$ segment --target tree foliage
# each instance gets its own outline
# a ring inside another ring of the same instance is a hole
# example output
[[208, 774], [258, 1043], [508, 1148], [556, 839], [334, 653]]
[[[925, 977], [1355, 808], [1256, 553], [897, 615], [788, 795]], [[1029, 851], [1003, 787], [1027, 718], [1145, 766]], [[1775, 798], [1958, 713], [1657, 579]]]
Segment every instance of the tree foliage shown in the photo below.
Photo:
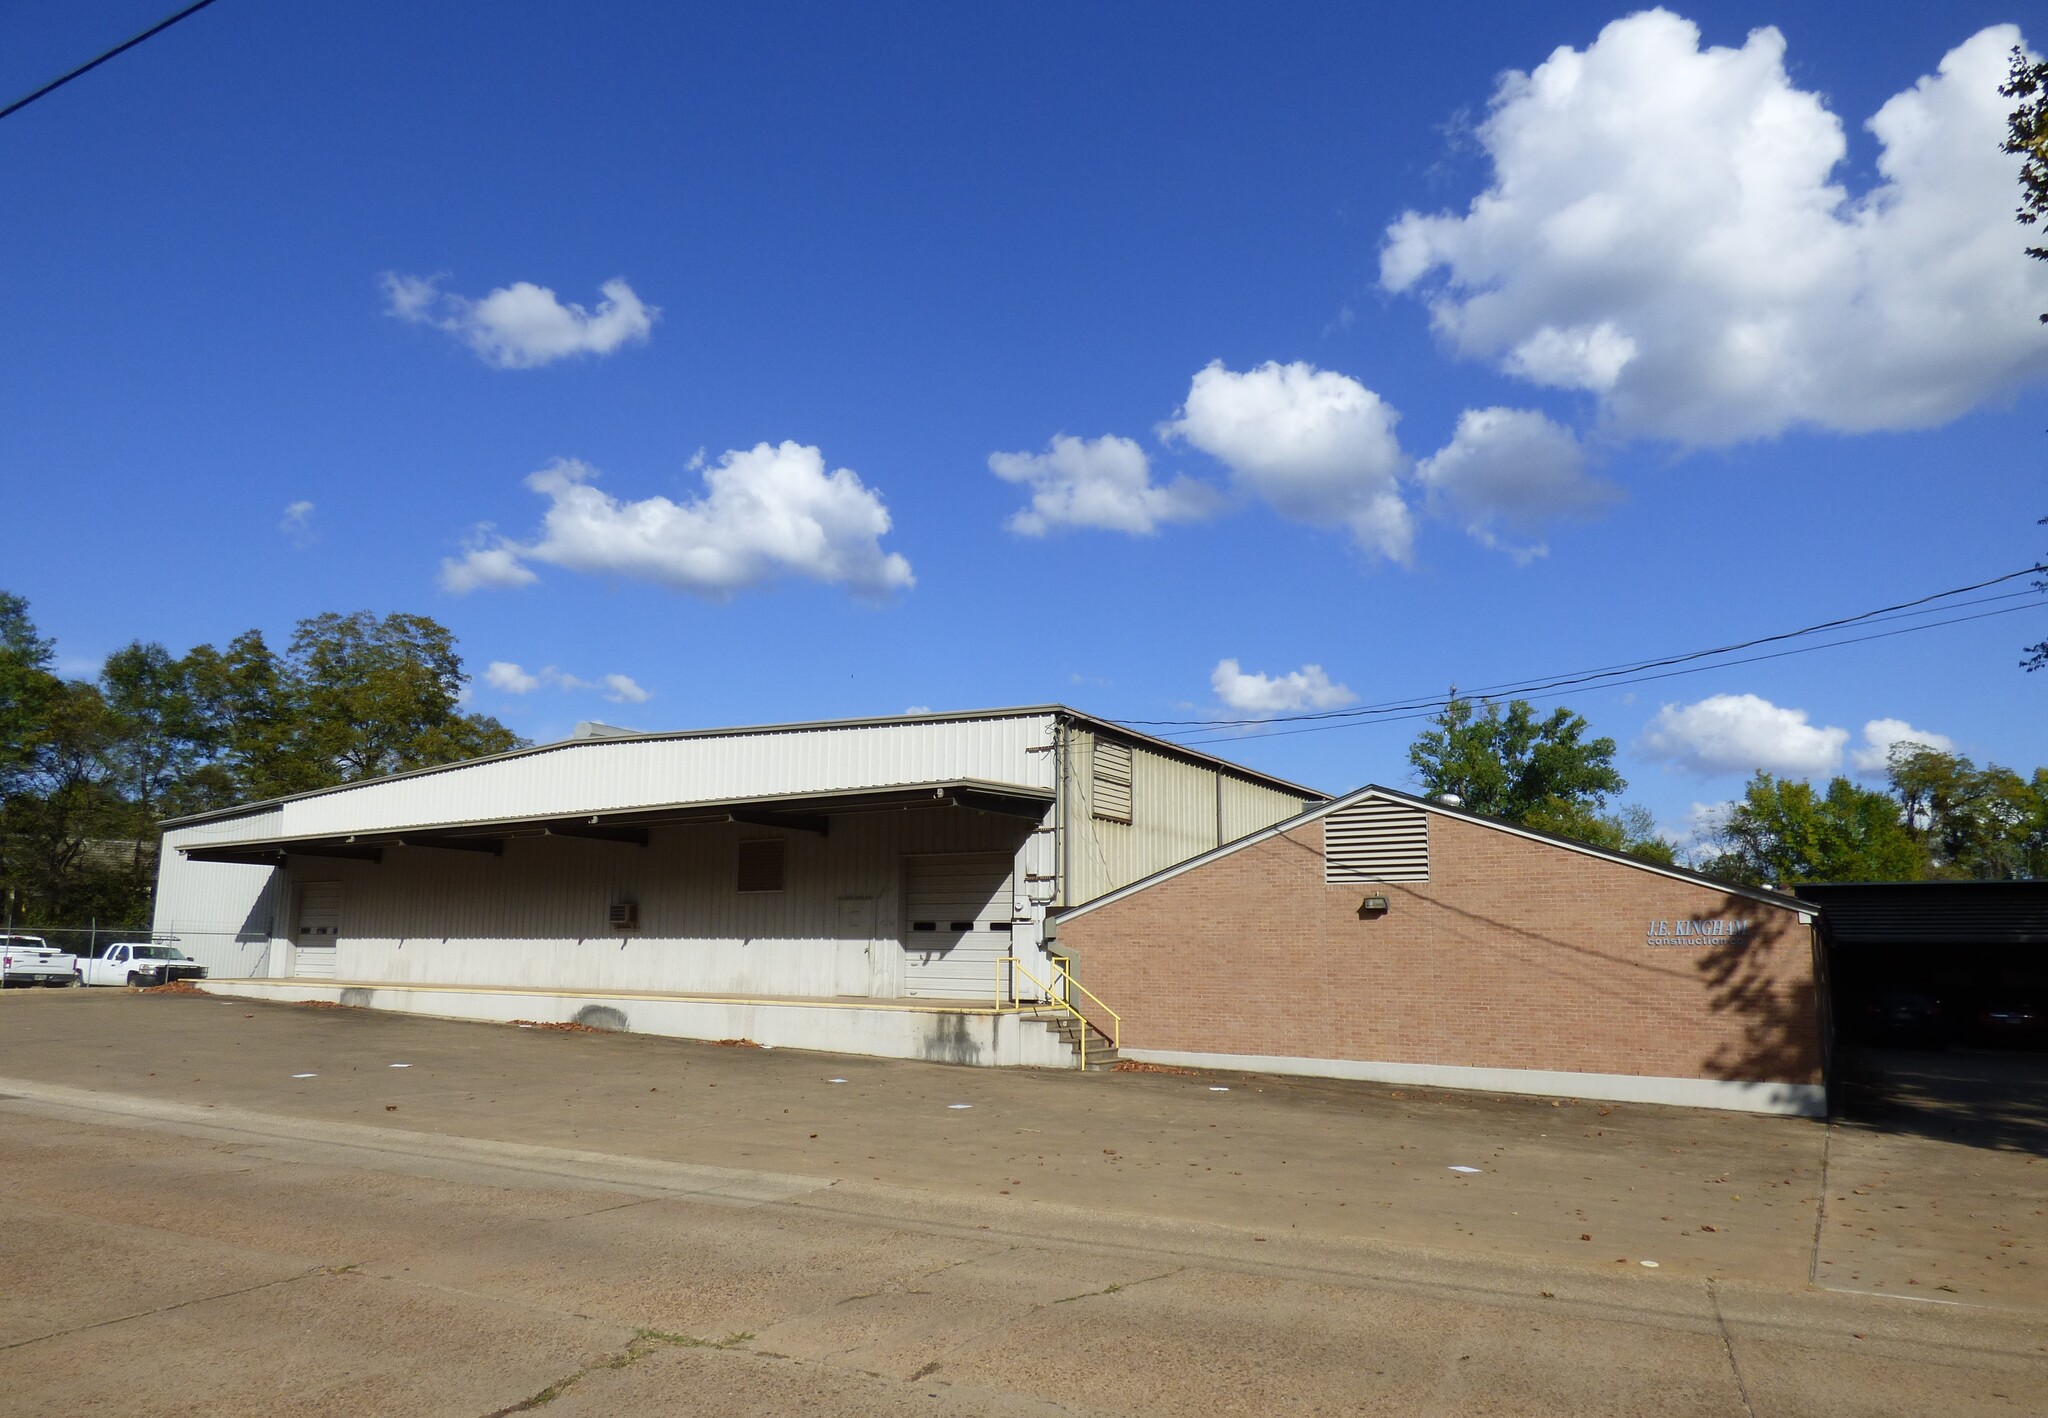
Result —
[[28, 914], [45, 923], [145, 924], [158, 822], [163, 818], [502, 751], [522, 742], [497, 720], [461, 710], [466, 677], [452, 633], [429, 618], [414, 615], [328, 614], [302, 621], [281, 657], [252, 629], [221, 651], [205, 644], [177, 657], [160, 644], [133, 642], [107, 657], [97, 682], [61, 679], [51, 670], [51, 643], [38, 634], [22, 598], [0, 592], [0, 880], [19, 891]]
[[1862, 788], [1839, 776], [1822, 793], [1805, 781], [1758, 772], [1720, 830], [1722, 851], [1703, 865], [1709, 873], [1752, 884], [1792, 885], [1812, 881], [1897, 881], [1921, 879], [1925, 857], [1894, 799], [1884, 792]]
[[[2008, 131], [2002, 150], [2021, 158], [2020, 176], [2021, 200], [2015, 216], [2021, 225], [2032, 228], [2048, 216], [2048, 61], [2032, 59], [2022, 46], [2015, 45], [2011, 52], [2008, 82], [2000, 87], [2001, 96], [2016, 102], [2008, 118]], [[2031, 672], [2048, 667], [2048, 639], [2025, 648], [2024, 668]], [[2025, 253], [2034, 259], [2048, 260], [2048, 245], [2028, 245]], [[2038, 588], [2048, 591], [2048, 578], [2035, 583]], [[2039, 316], [2048, 324], [2048, 311]]]
[[1673, 848], [1656, 833], [1648, 811], [1635, 806], [1607, 812], [1608, 800], [1626, 789], [1626, 782], [1612, 766], [1617, 747], [1613, 738], [1588, 738], [1590, 726], [1581, 715], [1561, 707], [1541, 719], [1528, 701], [1475, 703], [1453, 695], [1409, 749], [1409, 759], [1424, 796], [1455, 794], [1469, 810], [1668, 864], [1673, 860]]

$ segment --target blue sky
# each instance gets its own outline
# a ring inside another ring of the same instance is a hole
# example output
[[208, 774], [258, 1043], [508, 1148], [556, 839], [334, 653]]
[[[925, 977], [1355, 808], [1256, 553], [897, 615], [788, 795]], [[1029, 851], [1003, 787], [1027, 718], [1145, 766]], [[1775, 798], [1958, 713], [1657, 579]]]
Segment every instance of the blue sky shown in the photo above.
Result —
[[[652, 729], [1060, 700], [1127, 720], [1228, 718], [1394, 699], [1693, 649], [1851, 613], [2026, 566], [2046, 553], [2048, 264], [2024, 260], [2011, 163], [1993, 152], [2009, 7], [1706, 5], [1633, 17], [1622, 7], [1074, 6], [263, 5], [225, 0], [0, 125], [7, 220], [0, 223], [0, 585], [23, 594], [75, 673], [134, 636], [182, 648], [331, 609], [420, 610], [452, 625], [478, 678], [474, 703], [539, 739], [593, 717]], [[2019, 647], [2048, 633], [2039, 606], [1964, 626], [1637, 686], [1576, 692], [1566, 700], [1621, 743], [1631, 793], [1676, 829], [1759, 766], [1850, 771], [1893, 720], [1985, 759], [2035, 766], [2048, 678], [2018, 671]], [[1326, 789], [1406, 780], [1411, 721], [1299, 733], [1198, 732], [1216, 751]], [[163, 2], [15, 6], [0, 24], [0, 92], [11, 98], [161, 16]]]

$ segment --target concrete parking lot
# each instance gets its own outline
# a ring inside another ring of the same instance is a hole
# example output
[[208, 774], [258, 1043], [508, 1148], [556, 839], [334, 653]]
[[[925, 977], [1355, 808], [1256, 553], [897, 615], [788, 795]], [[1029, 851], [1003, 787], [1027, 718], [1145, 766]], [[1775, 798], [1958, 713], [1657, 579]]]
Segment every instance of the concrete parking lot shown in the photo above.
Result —
[[69, 991], [0, 996], [0, 1138], [12, 1224], [0, 1232], [0, 1411], [27, 1413], [1081, 1413], [2038, 1414], [2048, 1385], [2048, 1162], [2039, 1130], [1922, 1110], [1908, 1126], [1873, 1116], [1844, 1124], [1231, 1075], [1006, 1072], [146, 993]]

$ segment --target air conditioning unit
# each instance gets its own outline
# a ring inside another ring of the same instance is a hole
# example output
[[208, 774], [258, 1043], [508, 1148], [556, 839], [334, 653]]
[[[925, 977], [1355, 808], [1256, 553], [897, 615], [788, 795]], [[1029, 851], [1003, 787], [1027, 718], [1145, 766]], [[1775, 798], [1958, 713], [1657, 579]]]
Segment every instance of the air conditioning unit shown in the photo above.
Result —
[[637, 903], [632, 901], [623, 901], [612, 904], [609, 911], [609, 922], [612, 929], [622, 931], [638, 930], [638, 916]]

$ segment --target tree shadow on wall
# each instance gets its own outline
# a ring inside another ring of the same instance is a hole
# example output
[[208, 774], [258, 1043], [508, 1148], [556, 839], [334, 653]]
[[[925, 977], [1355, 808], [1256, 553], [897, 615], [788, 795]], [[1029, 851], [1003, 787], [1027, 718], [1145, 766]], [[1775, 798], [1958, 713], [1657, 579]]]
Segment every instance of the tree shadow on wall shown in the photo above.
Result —
[[1674, 923], [1673, 946], [1689, 945], [1700, 951], [1694, 962], [1708, 989], [1708, 1008], [1716, 1015], [1733, 1015], [1740, 1028], [1717, 1046], [1701, 1065], [1704, 1075], [1727, 1080], [1772, 1080], [1804, 1085], [1822, 1081], [1822, 1007], [1815, 984], [1789, 982], [1783, 977], [1810, 957], [1808, 930], [1787, 913], [1731, 893], [1715, 907]]

